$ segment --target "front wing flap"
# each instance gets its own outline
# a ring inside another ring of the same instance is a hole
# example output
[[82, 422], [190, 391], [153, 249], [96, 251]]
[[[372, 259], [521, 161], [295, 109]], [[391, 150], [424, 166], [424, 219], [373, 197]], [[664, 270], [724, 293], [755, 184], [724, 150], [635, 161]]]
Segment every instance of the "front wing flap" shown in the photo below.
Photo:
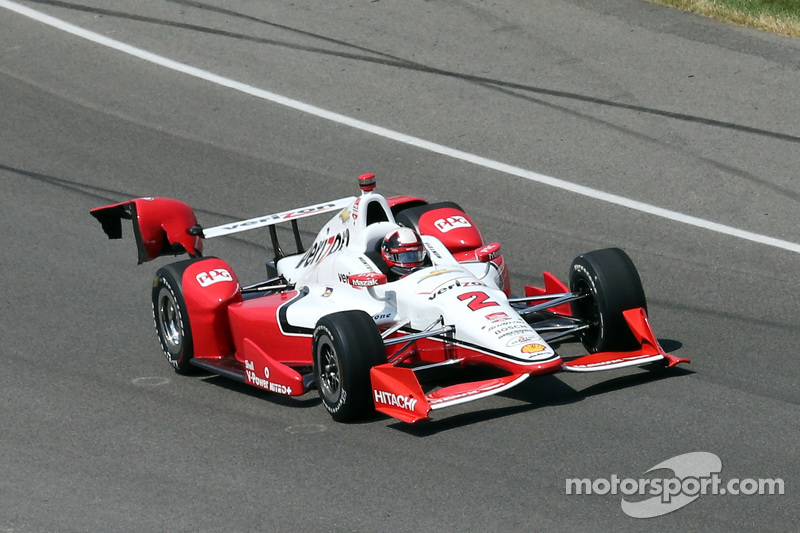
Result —
[[530, 374], [524, 373], [512, 374], [507, 376], [452, 385], [425, 394], [413, 370], [409, 368], [395, 366], [389, 363], [371, 368], [370, 372], [375, 410], [405, 422], [412, 423], [428, 419], [431, 411], [475, 400], [499, 393], [517, 385], [528, 378]]
[[637, 308], [624, 311], [623, 315], [635, 337], [642, 347], [638, 350], [621, 352], [599, 352], [580, 357], [564, 363], [563, 370], [578, 372], [588, 372], [615, 369], [645, 364], [664, 360], [667, 366], [671, 367], [681, 363], [690, 363], [689, 359], [675, 357], [665, 352], [658, 342], [649, 324], [646, 312], [643, 308]]

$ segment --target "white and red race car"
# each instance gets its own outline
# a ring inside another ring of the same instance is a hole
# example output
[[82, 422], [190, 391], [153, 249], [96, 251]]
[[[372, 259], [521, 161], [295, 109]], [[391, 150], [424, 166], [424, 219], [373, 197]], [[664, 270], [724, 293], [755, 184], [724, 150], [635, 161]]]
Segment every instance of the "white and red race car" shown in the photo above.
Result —
[[[561, 371], [590, 372], [658, 362], [670, 366], [689, 361], [664, 352], [648, 324], [644, 291], [633, 263], [624, 252], [614, 247], [577, 256], [569, 271], [569, 287], [545, 271], [543, 287], [525, 286], [525, 296], [511, 298], [507, 268], [498, 243], [486, 243], [471, 217], [453, 202], [429, 203], [417, 197], [401, 196], [386, 198], [375, 192], [375, 175], [367, 174], [359, 177], [360, 195], [205, 229], [198, 225], [193, 209], [184, 203], [166, 198], [141, 198], [91, 210], [110, 239], [122, 238], [122, 219], [132, 219], [140, 263], [162, 256], [187, 253], [191, 258], [158, 268], [152, 290], [152, 306], [157, 334], [167, 359], [179, 374], [197, 367], [279, 394], [299, 396], [316, 387], [326, 409], [336, 421], [353, 421], [379, 411], [409, 424], [428, 419], [432, 411], [500, 393], [534, 376]], [[222, 259], [202, 256], [204, 240], [256, 228], [268, 228], [276, 256], [267, 266], [269, 279], [243, 287], [229, 264]], [[425, 265], [398, 279], [391, 278], [379, 250], [384, 236], [401, 226], [418, 231], [429, 259]], [[479, 365], [497, 369], [490, 378], [436, 387], [423, 378], [436, 368]], [[297, 221], [304, 217], [333, 214], [307, 249], [303, 246]], [[580, 338], [589, 355], [563, 360], [549, 343], [568, 337]], [[296, 253], [283, 253], [275, 225], [291, 223]]]

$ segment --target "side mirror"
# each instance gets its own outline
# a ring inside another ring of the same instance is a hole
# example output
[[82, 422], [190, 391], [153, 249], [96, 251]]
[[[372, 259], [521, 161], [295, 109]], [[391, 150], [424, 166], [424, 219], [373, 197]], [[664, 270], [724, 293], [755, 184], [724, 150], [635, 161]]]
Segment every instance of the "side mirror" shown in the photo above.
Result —
[[475, 251], [476, 259], [480, 262], [485, 263], [490, 261], [496, 258], [500, 255], [500, 243], [496, 242], [484, 246], [480, 248]]
[[362, 273], [349, 275], [347, 278], [349, 284], [354, 287], [373, 287], [387, 283], [387, 278], [386, 274], [369, 272], [370, 273]]

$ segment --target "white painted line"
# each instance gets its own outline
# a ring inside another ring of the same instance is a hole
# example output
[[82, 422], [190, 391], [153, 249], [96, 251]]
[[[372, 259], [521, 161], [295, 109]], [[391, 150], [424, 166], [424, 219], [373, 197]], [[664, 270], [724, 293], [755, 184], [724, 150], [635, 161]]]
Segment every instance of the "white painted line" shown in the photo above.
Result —
[[149, 52], [85, 29], [11, 1], [0, 0], [0, 6], [34, 20], [96, 43], [166, 68], [265, 100], [375, 135], [479, 166], [584, 196], [652, 215], [746, 240], [794, 252], [800, 254], [800, 244], [739, 229], [681, 213], [545, 175], [408, 135], [327, 110], [249, 85]]

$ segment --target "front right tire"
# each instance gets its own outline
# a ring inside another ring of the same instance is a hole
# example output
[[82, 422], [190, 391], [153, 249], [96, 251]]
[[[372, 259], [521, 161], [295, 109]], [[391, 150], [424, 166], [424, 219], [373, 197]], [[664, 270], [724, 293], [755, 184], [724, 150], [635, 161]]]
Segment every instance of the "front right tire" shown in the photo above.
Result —
[[570, 291], [587, 296], [571, 304], [573, 316], [585, 321], [590, 327], [581, 334], [581, 340], [585, 348], [591, 353], [606, 351], [622, 351], [635, 350], [640, 346], [630, 329], [622, 313], [626, 310], [640, 307], [647, 310], [646, 298], [639, 275], [632, 261], [625, 252], [617, 247], [589, 252], [578, 256], [572, 263], [569, 277]]

